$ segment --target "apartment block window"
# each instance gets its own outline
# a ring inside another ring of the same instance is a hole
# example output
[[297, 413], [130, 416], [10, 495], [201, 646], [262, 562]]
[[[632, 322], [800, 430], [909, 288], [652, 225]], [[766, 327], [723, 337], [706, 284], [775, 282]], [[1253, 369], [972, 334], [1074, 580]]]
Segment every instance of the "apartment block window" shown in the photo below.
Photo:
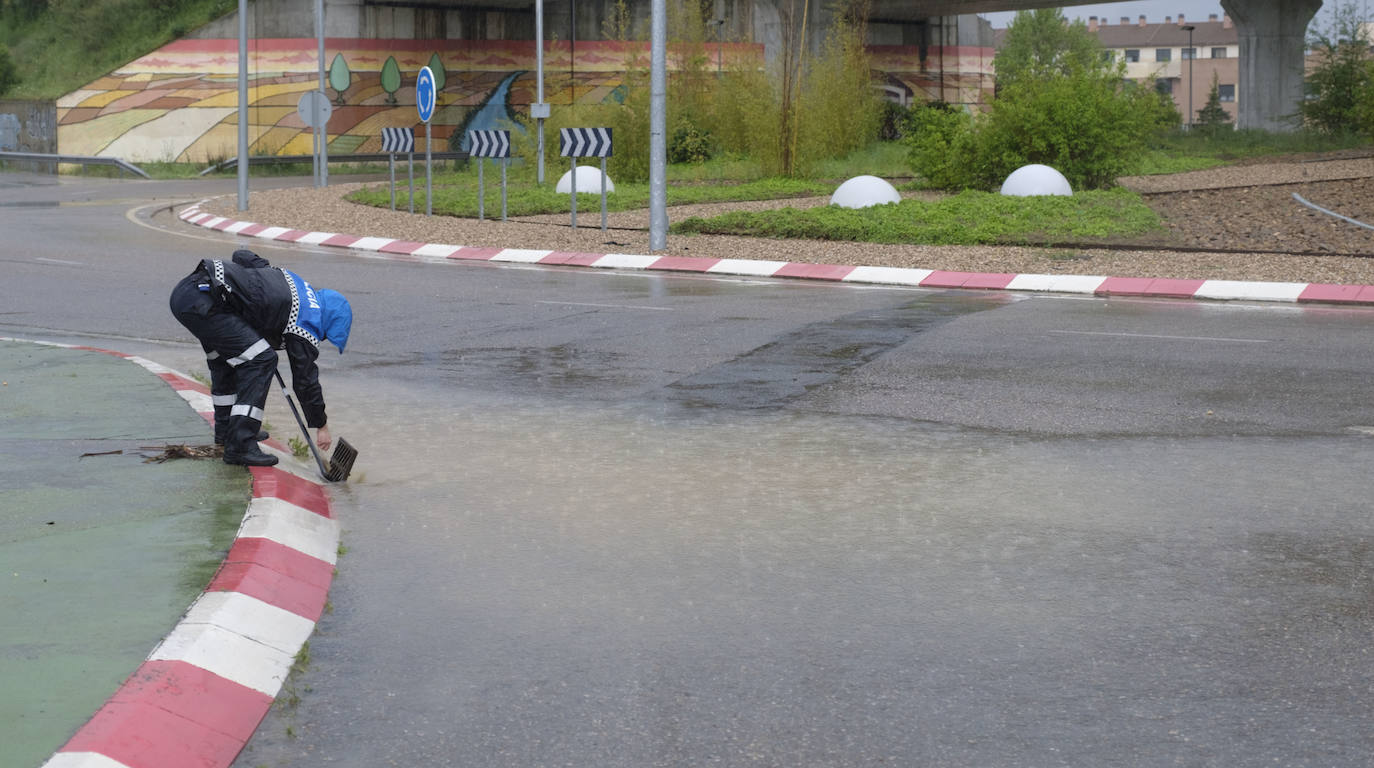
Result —
[[1156, 90], [1161, 94], [1166, 95], [1171, 95], [1173, 92], [1173, 79], [1161, 78], [1155, 81]]
[[1168, 48], [1158, 48], [1155, 52], [1155, 56], [1156, 62], [1167, 62], [1171, 61], [1171, 56], [1172, 50]]
[[1223, 102], [1235, 102], [1235, 84], [1219, 84], [1218, 87], [1219, 99]]
[[1140, 49], [1125, 49], [1125, 61], [1129, 63], [1136, 63], [1140, 61]]
[[1196, 59], [1196, 48], [1181, 48], [1181, 59], [1184, 60]]
[[1227, 49], [1224, 47], [1213, 47], [1211, 50], [1211, 58], [1216, 59], [1222, 59], [1227, 58]]

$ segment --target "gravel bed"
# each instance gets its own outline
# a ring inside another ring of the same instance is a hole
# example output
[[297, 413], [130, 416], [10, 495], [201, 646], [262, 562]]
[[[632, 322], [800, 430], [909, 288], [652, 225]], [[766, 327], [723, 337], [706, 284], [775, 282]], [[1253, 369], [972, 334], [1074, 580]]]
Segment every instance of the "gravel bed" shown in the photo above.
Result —
[[[1146, 202], [1159, 213], [1169, 231], [1161, 235], [1114, 243], [1070, 244], [1055, 247], [895, 245], [714, 236], [669, 235], [665, 255], [904, 267], [976, 272], [1087, 275], [1328, 283], [1374, 285], [1374, 259], [1351, 254], [1374, 254], [1374, 232], [1312, 210], [1292, 199], [1294, 191], [1313, 203], [1366, 223], [1374, 224], [1374, 200], [1369, 183], [1374, 174], [1374, 157], [1248, 164], [1168, 176], [1122, 178], [1122, 185], [1146, 194]], [[217, 198], [201, 205], [209, 213], [271, 226], [465, 246], [541, 249], [590, 253], [649, 253], [647, 210], [609, 214], [607, 232], [600, 229], [600, 209], [579, 210], [577, 231], [570, 228], [568, 215], [544, 215], [509, 221], [460, 219], [368, 207], [342, 200], [360, 184], [339, 184], [325, 189], [303, 188], [252, 191], [249, 211], [237, 211], [234, 196]], [[826, 205], [828, 197], [670, 207], [670, 222], [732, 210]]]

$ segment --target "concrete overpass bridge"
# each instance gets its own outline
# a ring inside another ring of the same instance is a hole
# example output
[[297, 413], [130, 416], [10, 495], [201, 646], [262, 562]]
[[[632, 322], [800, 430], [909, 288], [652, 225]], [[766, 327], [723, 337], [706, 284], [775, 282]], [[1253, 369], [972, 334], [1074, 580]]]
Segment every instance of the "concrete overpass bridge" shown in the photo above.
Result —
[[[387, 86], [384, 62], [412, 73], [430, 61], [449, 74], [432, 128], [440, 148], [460, 140], [470, 128], [497, 127], [475, 123], [490, 110], [476, 108], [496, 99], [514, 116], [536, 101], [534, 0], [325, 0], [326, 60], [344, 65], [334, 104], [326, 135], [332, 154], [380, 151], [380, 127], [415, 124], [413, 87]], [[204, 163], [236, 153], [236, 128], [237, 13], [231, 14], [56, 100], [57, 151], [68, 154], [118, 157], [137, 162], [169, 159]], [[937, 99], [960, 104], [981, 105], [992, 95], [992, 28], [973, 13], [1046, 7], [1088, 0], [872, 0], [869, 33], [880, 88], [903, 103]], [[312, 3], [295, 0], [254, 0], [249, 6], [249, 36], [255, 40], [248, 57], [250, 153], [308, 154], [313, 136], [295, 113], [296, 100], [319, 81]], [[1322, 0], [1220, 0], [1239, 32], [1238, 126], [1281, 130], [1303, 96], [1304, 33]], [[616, 10], [616, 0], [543, 0], [545, 39], [554, 58], [545, 62], [546, 104], [598, 104], [614, 98], [629, 60], [629, 49], [603, 37], [603, 24]], [[723, 57], [737, 66], [756, 66], [781, 52], [798, 24], [803, 0], [714, 0], [714, 48], [718, 68]], [[808, 45], [818, 46], [829, 23], [825, 0], [809, 0]], [[648, 24], [650, 0], [627, 0], [634, 25]]]
[[[1219, 0], [1235, 23], [1239, 37], [1238, 128], [1286, 129], [1283, 116], [1294, 114], [1303, 95], [1304, 45], [1307, 25], [1322, 5], [1322, 0]], [[326, 0], [326, 35], [342, 37], [465, 37], [471, 39], [533, 39], [533, 1], [525, 0]], [[898, 34], [903, 44], [914, 44], [913, 36], [937, 37], [941, 45], [991, 45], [974, 30], [961, 28], [955, 19], [973, 14], [1083, 4], [1102, 0], [872, 0], [870, 20], [884, 26], [904, 28]], [[750, 40], [765, 44], [776, 43], [792, 0], [715, 0], [716, 16], [725, 39]], [[545, 0], [546, 34], [557, 39], [599, 40], [603, 21], [611, 13], [615, 0]], [[282, 29], [261, 36], [299, 36], [301, 30], [313, 29], [310, 4], [291, 0], [255, 0], [255, 4], [280, 21]], [[377, 22], [389, 15], [407, 15], [414, 20], [411, 30], [380, 28]], [[649, 0], [629, 0], [632, 18], [647, 19]], [[468, 19], [458, 33], [445, 20], [456, 15]], [[827, 15], [822, 3], [813, 3], [812, 14]]]
[[[1322, 5], [1322, 0], [1220, 0], [1221, 6], [1235, 22], [1239, 37], [1238, 127], [1282, 130], [1288, 127], [1282, 117], [1296, 113], [1303, 93], [1305, 34], [1310, 21]], [[1103, 0], [872, 0], [871, 19], [909, 20], [937, 16], [1025, 10], [1046, 7], [1081, 5]]]

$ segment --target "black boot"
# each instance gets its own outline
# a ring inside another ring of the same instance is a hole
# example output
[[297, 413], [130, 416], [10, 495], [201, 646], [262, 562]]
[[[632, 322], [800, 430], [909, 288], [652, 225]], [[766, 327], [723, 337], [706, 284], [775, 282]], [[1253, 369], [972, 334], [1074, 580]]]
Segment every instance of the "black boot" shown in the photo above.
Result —
[[[226, 440], [224, 435], [221, 431], [217, 429], [214, 438], [214, 444], [222, 446], [225, 445]], [[268, 439], [270, 436], [268, 432], [264, 430], [260, 430], [255, 438], [255, 440], [260, 442]]]
[[278, 458], [261, 450], [256, 442], [251, 442], [246, 449], [239, 451], [231, 451], [226, 447], [223, 457], [224, 463], [234, 465], [257, 466], [272, 466], [278, 464]]

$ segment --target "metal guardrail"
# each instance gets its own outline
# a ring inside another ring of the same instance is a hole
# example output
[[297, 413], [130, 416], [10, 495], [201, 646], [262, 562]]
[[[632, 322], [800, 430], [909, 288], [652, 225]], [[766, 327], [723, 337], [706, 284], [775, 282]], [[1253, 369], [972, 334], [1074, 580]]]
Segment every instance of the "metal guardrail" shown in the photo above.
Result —
[[152, 178], [140, 168], [119, 158], [40, 153], [33, 153], [13, 151], [0, 151], [0, 159], [10, 159], [28, 162], [59, 163], [65, 163], [87, 165], [110, 165], [147, 179]]
[[[315, 158], [311, 155], [269, 155], [265, 156], [250, 156], [248, 166], [296, 163], [312, 163]], [[392, 155], [388, 153], [366, 153], [362, 154], [330, 154], [327, 159], [329, 163], [366, 162], [386, 162]], [[235, 157], [205, 168], [197, 175], [202, 176], [215, 172], [236, 168], [239, 160]], [[469, 152], [443, 151], [445, 152], [431, 152], [430, 157], [435, 160], [448, 160], [465, 159], [469, 157]], [[417, 152], [413, 154], [423, 157], [423, 153]]]

